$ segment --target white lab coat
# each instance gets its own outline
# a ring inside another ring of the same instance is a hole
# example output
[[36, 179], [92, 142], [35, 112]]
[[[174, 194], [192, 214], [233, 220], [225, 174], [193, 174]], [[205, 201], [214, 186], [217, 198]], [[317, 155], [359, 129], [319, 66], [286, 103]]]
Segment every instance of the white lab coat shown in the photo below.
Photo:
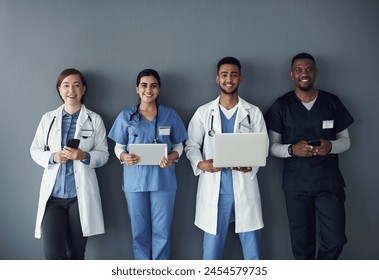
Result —
[[[75, 138], [81, 139], [79, 147], [82, 150], [90, 154], [90, 164], [87, 165], [76, 159], [73, 164], [77, 195], [81, 225], [84, 236], [88, 236], [105, 233], [100, 194], [95, 169], [103, 165], [108, 161], [109, 155], [106, 134], [106, 130], [103, 121], [99, 115], [89, 110], [82, 104], [81, 109], [76, 125]], [[46, 204], [51, 194], [57, 175], [60, 164], [48, 165], [51, 154], [62, 149], [61, 143], [62, 131], [62, 119], [63, 105], [57, 109], [44, 114], [40, 122], [30, 149], [32, 159], [44, 169], [40, 190], [35, 232], [35, 238], [41, 238], [41, 225], [45, 210]], [[48, 140], [50, 151], [44, 151], [49, 128], [54, 118], [56, 117], [52, 126]], [[83, 136], [87, 136], [93, 132], [86, 140]]]
[[[219, 107], [219, 98], [198, 108], [191, 120], [188, 129], [188, 138], [186, 142], [185, 152], [190, 162], [196, 176], [200, 175], [198, 185], [196, 204], [195, 225], [204, 231], [213, 234], [217, 234], [217, 225], [218, 203], [221, 172], [210, 173], [202, 171], [196, 167], [201, 160], [213, 159], [213, 145], [214, 137], [210, 137], [207, 133], [211, 130], [212, 114], [213, 116], [213, 128], [216, 133], [222, 133], [221, 122]], [[232, 171], [234, 196], [235, 202], [235, 231], [238, 233], [257, 230], [263, 228], [263, 224], [260, 195], [257, 177], [258, 167], [253, 167], [253, 171], [245, 173], [238, 171]], [[267, 134], [264, 118], [259, 108], [239, 98], [239, 102], [234, 132], [263, 132]], [[268, 156], [268, 145], [267, 143], [266, 153]], [[250, 125], [248, 121], [248, 115], [250, 115]]]

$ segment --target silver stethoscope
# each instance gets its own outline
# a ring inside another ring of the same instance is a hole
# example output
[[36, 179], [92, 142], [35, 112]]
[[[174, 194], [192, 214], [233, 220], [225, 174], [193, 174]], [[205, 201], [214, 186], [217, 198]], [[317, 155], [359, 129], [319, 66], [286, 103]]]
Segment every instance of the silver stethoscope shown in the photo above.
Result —
[[[54, 116], [53, 120], [52, 120], [50, 125], [49, 128], [46, 139], [46, 142], [44, 147], [44, 151], [50, 151], [49, 144], [48, 146], [49, 137], [51, 130], [56, 118], [56, 116]], [[90, 116], [88, 114], [88, 118], [90, 121], [93, 129], [93, 127], [92, 120]], [[89, 137], [90, 135], [88, 136], [82, 136], [84, 139]]]
[[[215, 133], [215, 131], [213, 127], [214, 117], [213, 113], [214, 109], [212, 109], [211, 114], [211, 128], [208, 132], [208, 134], [210, 137], [214, 137]], [[249, 112], [247, 116], [248, 120], [249, 127], [250, 129], [251, 120]]]
[[[154, 136], [153, 143], [156, 144], [157, 142], [157, 137], [158, 123], [158, 119], [159, 105], [160, 104], [156, 103], [156, 110], [157, 108], [156, 117], [154, 131]], [[141, 120], [141, 114], [139, 113], [139, 109], [140, 103], [138, 103], [136, 107], [136, 111], [132, 113], [129, 119], [129, 122], [131, 122], [134, 117], [138, 115], [138, 122], [142, 121]], [[133, 132], [134, 136], [138, 136], [134, 133]], [[137, 129], [136, 127], [135, 131]]]

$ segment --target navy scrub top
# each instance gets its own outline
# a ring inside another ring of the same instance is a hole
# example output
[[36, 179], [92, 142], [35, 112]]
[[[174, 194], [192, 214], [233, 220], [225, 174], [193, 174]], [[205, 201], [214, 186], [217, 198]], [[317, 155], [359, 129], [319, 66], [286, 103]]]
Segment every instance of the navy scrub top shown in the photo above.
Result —
[[[354, 122], [353, 118], [337, 96], [325, 91], [320, 90], [317, 98], [311, 110], [308, 110], [297, 97], [294, 91], [288, 92], [276, 100], [266, 114], [266, 122], [268, 129], [276, 132], [282, 134], [282, 144], [294, 144], [303, 140], [307, 141], [317, 139], [336, 140], [336, 134], [344, 130]], [[339, 169], [338, 154], [329, 154], [325, 156], [315, 156], [307, 158], [294, 156], [285, 159], [283, 173], [283, 189], [287, 191], [316, 191], [321, 190], [336, 189], [345, 187], [345, 182]]]

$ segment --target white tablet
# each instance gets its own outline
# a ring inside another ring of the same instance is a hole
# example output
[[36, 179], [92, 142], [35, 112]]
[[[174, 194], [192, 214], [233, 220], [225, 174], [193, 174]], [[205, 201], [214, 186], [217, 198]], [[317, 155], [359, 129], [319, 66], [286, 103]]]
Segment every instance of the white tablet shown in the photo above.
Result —
[[266, 133], [220, 133], [214, 135], [214, 151], [213, 166], [218, 167], [242, 167], [261, 166], [265, 166], [266, 164], [268, 138]]
[[159, 165], [159, 163], [162, 157], [167, 157], [167, 144], [129, 144], [129, 153], [131, 153], [139, 156], [141, 160], [138, 164], [139, 165]]

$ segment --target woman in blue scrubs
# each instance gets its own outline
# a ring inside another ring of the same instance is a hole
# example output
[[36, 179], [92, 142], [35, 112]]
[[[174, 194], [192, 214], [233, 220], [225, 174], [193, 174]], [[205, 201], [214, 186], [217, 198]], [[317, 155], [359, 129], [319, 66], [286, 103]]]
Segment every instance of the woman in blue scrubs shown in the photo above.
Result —
[[[124, 178], [123, 186], [130, 216], [133, 240], [134, 259], [170, 259], [170, 237], [177, 183], [175, 172], [175, 163], [179, 158], [183, 150], [183, 143], [186, 139], [187, 135], [185, 127], [178, 113], [173, 109], [157, 103], [157, 99], [161, 86], [159, 74], [154, 69], [145, 69], [138, 74], [136, 84], [136, 90], [140, 100], [137, 105], [123, 110], [116, 119], [109, 133], [108, 137], [116, 142], [115, 153], [123, 165]], [[137, 143], [167, 143], [168, 157], [163, 157], [158, 165], [138, 165], [140, 159], [137, 155], [129, 153], [129, 144]]]

